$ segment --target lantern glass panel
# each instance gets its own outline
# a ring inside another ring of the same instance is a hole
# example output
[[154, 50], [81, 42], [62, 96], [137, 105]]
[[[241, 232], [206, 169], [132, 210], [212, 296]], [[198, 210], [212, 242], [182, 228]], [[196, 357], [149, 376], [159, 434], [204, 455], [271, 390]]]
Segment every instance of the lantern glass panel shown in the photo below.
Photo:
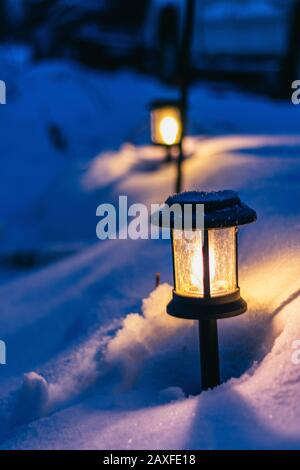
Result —
[[[183, 232], [178, 230], [173, 230], [173, 250], [175, 278], [175, 291], [177, 294], [189, 297], [204, 297], [203, 237], [205, 233], [201, 230]], [[230, 294], [235, 291], [237, 287], [236, 280], [236, 248], [235, 227], [221, 229], [212, 229], [208, 230], [209, 242], [209, 260], [210, 282], [210, 293], [211, 297]]]
[[175, 145], [179, 143], [181, 136], [182, 132], [181, 115], [180, 111], [177, 107], [168, 106], [168, 107], [153, 109], [151, 115], [151, 125], [152, 141], [158, 144], [165, 145]]

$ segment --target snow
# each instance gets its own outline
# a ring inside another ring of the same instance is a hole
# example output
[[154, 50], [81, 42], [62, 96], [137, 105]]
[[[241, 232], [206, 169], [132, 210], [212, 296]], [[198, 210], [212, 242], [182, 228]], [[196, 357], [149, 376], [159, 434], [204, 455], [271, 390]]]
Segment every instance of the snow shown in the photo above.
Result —
[[[195, 85], [191, 96], [190, 133], [195, 135], [184, 143], [190, 157], [184, 161], [184, 189], [210, 191], [230, 188], [238, 192], [242, 200], [258, 211], [258, 221], [240, 232], [240, 287], [248, 305], [247, 314], [219, 322], [223, 385], [200, 394], [197, 326], [193, 321], [175, 319], [166, 314], [166, 306], [172, 295], [172, 270], [169, 240], [96, 240], [96, 207], [102, 202], [116, 202], [120, 194], [128, 195], [129, 202], [161, 203], [174, 191], [175, 165], [161, 164], [161, 150], [149, 146], [147, 103], [165, 92], [158, 83], [125, 71], [121, 73], [93, 73], [70, 63], [49, 63], [23, 66], [14, 80], [16, 92], [9, 106], [0, 108], [5, 119], [1, 120], [0, 136], [1, 154], [0, 193], [6, 204], [1, 205], [1, 249], [5, 253], [17, 246], [48, 249], [59, 244], [66, 249], [74, 244], [78, 247], [66, 257], [11, 278], [3, 272], [0, 286], [0, 335], [7, 345], [7, 364], [0, 367], [0, 448], [5, 449], [188, 449], [300, 448], [300, 408], [299, 391], [300, 367], [292, 362], [293, 342], [300, 339], [299, 191], [300, 165], [299, 108], [293, 104], [212, 89], [205, 85]], [[68, 146], [61, 148], [55, 146], [46, 130], [49, 123], [56, 123]], [[156, 271], [161, 273], [162, 284], [154, 289]]]
[[[141, 369], [145, 369], [146, 365], [149, 360], [159, 363], [167, 363], [166, 358], [170, 353], [170, 348], [173, 355], [174, 349], [182, 352], [186, 348], [187, 334], [190, 334], [192, 326], [191, 322], [169, 318], [165, 313], [165, 308], [167, 304], [171, 299], [171, 289], [169, 285], [163, 284], [156, 289], [149, 297], [143, 301], [142, 311], [143, 315], [137, 314], [131, 314], [127, 315], [122, 324], [122, 329], [118, 331], [116, 336], [107, 344], [106, 359], [110, 365], [115, 364], [120, 365], [123, 371], [126, 386], [132, 386], [136, 378], [141, 378]], [[143, 371], [146, 381], [148, 374]]]

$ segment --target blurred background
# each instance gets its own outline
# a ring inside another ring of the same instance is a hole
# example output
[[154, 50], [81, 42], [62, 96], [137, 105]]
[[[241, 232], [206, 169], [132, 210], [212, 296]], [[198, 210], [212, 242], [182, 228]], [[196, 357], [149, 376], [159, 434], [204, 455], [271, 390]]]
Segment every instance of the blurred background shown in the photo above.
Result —
[[[150, 129], [149, 106], [152, 99], [177, 98], [184, 73], [182, 45], [188, 1], [182, 0], [0, 0], [0, 79], [6, 82], [7, 104], [0, 108], [0, 279], [18, 275], [22, 269], [32, 269], [82, 249], [86, 244], [95, 243], [96, 207], [103, 201], [114, 201], [119, 193], [130, 193], [133, 199], [150, 196], [156, 178], [158, 199], [163, 198], [162, 189], [173, 191], [174, 173], [161, 175], [157, 161], [148, 161], [159, 149], [150, 148]], [[300, 0], [195, 0], [195, 12], [188, 27], [192, 32], [190, 53], [191, 67], [189, 76], [191, 88], [187, 134], [207, 139], [225, 135], [298, 133], [299, 123], [296, 107], [291, 104], [291, 82], [300, 78]], [[135, 179], [131, 186], [122, 182], [133, 174]]]

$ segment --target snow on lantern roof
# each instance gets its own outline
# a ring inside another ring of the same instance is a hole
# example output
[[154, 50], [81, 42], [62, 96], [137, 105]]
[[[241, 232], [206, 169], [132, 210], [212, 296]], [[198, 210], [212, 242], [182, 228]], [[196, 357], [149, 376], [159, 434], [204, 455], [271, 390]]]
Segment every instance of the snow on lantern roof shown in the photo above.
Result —
[[[221, 191], [203, 192], [197, 191], [189, 191], [171, 196], [167, 199], [163, 208], [151, 217], [151, 224], [166, 228], [171, 228], [178, 227], [178, 220], [184, 220], [185, 224], [185, 229], [214, 228], [224, 228], [248, 224], [255, 221], [257, 218], [256, 212], [248, 206], [242, 202], [237, 193], [231, 190], [225, 190]], [[202, 205], [204, 220], [199, 227], [199, 222], [196, 218], [196, 210]], [[175, 205], [180, 205], [181, 211], [171, 211], [168, 223], [165, 216], [168, 209]], [[184, 212], [189, 205], [192, 209], [190, 220], [184, 218]]]

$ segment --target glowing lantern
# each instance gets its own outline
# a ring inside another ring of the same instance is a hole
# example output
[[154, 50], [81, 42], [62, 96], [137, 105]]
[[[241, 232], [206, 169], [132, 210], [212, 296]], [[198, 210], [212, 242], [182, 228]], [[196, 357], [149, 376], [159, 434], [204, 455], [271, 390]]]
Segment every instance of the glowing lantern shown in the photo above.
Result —
[[163, 145], [169, 147], [174, 146], [179, 144], [182, 136], [182, 116], [179, 103], [175, 101], [154, 101], [151, 106], [151, 139], [154, 144]]
[[[217, 320], [238, 315], [247, 311], [247, 303], [241, 298], [238, 280], [238, 226], [247, 224], [256, 220], [256, 212], [242, 203], [236, 192], [227, 190], [218, 192], [189, 192], [178, 194], [168, 198], [165, 207], [174, 209], [168, 212], [170, 216], [168, 225], [166, 221], [163, 208], [152, 220], [153, 224], [155, 219], [161, 227], [171, 227], [174, 283], [173, 297], [166, 310], [169, 314], [176, 317], [199, 320], [199, 324], [202, 373], [202, 389], [211, 388], [220, 383], [217, 326]], [[202, 215], [199, 224], [199, 208]]]

